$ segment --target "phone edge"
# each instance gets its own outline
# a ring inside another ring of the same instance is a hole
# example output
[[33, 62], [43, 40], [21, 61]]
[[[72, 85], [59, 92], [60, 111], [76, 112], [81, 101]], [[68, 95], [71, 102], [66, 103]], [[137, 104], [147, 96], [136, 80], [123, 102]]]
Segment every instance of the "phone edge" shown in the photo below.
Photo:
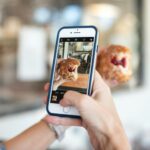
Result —
[[[66, 26], [62, 27], [58, 30], [55, 45], [54, 56], [53, 63], [50, 75], [50, 80], [49, 82], [51, 85], [52, 81], [52, 73], [54, 70], [55, 64], [54, 64], [56, 60], [57, 50], [56, 52], [57, 48], [58, 44], [57, 46], [58, 41], [60, 32], [62, 29], [71, 28], [89, 28], [89, 27], [94, 29], [96, 33], [95, 36], [94, 49], [93, 47], [94, 51], [94, 55], [92, 59], [94, 60], [92, 60], [92, 64], [91, 68], [92, 72], [94, 71], [95, 67], [94, 63], [93, 63], [95, 58], [96, 52], [97, 54], [98, 40], [98, 31], [97, 27], [92, 25], [87, 25], [89, 26]], [[53, 86], [49, 87], [47, 101], [46, 106], [46, 110], [49, 115], [62, 117], [73, 118], [81, 118], [80, 116], [63, 114], [51, 113], [49, 110], [49, 104], [50, 88]], [[86, 93], [90, 96], [92, 91], [93, 77], [94, 73], [93, 72], [90, 76], [89, 83], [88, 88], [89, 86], [88, 93]]]

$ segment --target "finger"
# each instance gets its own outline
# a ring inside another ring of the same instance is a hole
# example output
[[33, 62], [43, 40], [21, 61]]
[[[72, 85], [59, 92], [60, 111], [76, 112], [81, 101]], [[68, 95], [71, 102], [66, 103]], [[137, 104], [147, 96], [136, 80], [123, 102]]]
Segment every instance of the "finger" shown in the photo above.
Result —
[[105, 80], [105, 83], [111, 88], [115, 87], [119, 85], [119, 82], [116, 80]]
[[111, 93], [109, 86], [105, 83], [105, 82], [97, 71], [95, 71], [95, 75], [93, 84], [92, 93], [92, 98], [96, 99], [95, 100], [100, 102], [105, 101], [104, 103], [108, 101], [109, 99], [110, 101]]
[[99, 73], [95, 70], [94, 75], [93, 88], [93, 90], [97, 90], [96, 89], [101, 87], [104, 83], [103, 79], [102, 78]]
[[65, 106], [63, 107], [67, 106], [71, 106], [75, 107], [78, 111], [82, 119], [83, 119], [89, 123], [89, 122], [93, 122], [93, 118], [90, 117], [93, 116], [94, 116], [98, 114], [98, 110], [97, 112], [98, 109], [99, 111], [97, 102], [87, 95], [83, 94], [73, 91], [69, 91], [65, 93], [64, 98], [60, 101], [60, 105]]
[[72, 126], [81, 126], [82, 124], [81, 123], [81, 119], [77, 119], [67, 118], [63, 118], [55, 116], [48, 115], [44, 118], [47, 122], [57, 125]]
[[107, 88], [109, 88], [105, 82], [97, 71], [95, 71], [93, 85], [93, 91], [98, 90], [96, 89], [103, 90]]
[[64, 95], [63, 99], [60, 101], [60, 104], [63, 106], [73, 106], [76, 107], [80, 112], [80, 108], [81, 110], [84, 104], [85, 106], [87, 102], [88, 104], [89, 98], [90, 100], [92, 99], [88, 96], [84, 94], [79, 93], [74, 91], [67, 91]]
[[50, 84], [48, 83], [47, 82], [44, 86], [44, 91], [48, 91]]

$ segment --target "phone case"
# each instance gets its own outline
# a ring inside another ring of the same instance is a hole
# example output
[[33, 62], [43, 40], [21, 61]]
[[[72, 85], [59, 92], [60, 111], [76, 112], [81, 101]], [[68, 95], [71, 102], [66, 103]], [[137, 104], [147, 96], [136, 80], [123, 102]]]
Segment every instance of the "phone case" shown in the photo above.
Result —
[[[98, 49], [98, 31], [96, 27], [92, 25], [90, 26], [67, 26], [61, 27], [58, 31], [56, 39], [56, 43], [55, 47], [54, 56], [53, 63], [51, 71], [50, 80], [50, 85], [52, 85], [53, 80], [51, 79], [53, 79], [55, 63], [55, 59], [57, 59], [57, 46], [59, 38], [59, 34], [61, 30], [67, 28], [67, 29], [70, 28], [93, 28], [96, 32], [95, 36], [95, 40], [93, 50], [94, 48], [93, 54], [92, 61], [91, 65], [92, 64], [90, 72], [89, 81], [89, 83], [88, 87], [89, 87], [88, 91], [88, 95], [91, 95], [92, 85], [92, 80], [93, 74], [91, 72], [93, 72], [93, 69], [95, 69], [93, 65], [94, 65], [94, 61], [95, 61], [94, 59]], [[48, 97], [46, 107], [46, 111], [47, 109], [48, 114], [55, 116], [71, 118], [82, 118], [79, 116], [71, 115], [67, 114], [63, 115], [65, 114], [59, 114], [50, 112], [48, 107], [50, 103], [49, 101], [50, 93], [49, 91], [52, 90], [52, 86], [50, 86], [49, 89], [48, 93]]]

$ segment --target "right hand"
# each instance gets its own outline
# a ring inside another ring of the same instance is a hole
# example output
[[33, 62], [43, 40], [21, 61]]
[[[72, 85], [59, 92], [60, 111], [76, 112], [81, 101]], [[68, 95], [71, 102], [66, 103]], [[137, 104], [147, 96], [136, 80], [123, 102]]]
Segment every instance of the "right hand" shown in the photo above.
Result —
[[78, 125], [82, 126], [86, 128], [90, 137], [91, 142], [95, 149], [96, 150], [104, 150], [102, 149], [109, 150], [126, 150], [130, 149], [130, 147], [126, 136], [115, 108], [111, 94], [109, 87], [108, 87], [98, 73], [99, 72], [95, 72], [95, 76], [93, 86], [93, 90], [92, 95], [91, 97], [74, 91], [70, 91], [66, 92], [63, 98], [59, 103], [63, 106], [73, 106], [78, 110], [80, 114], [82, 119], [81, 120], [66, 118], [62, 118], [53, 116], [49, 116], [49, 117], [45, 119], [50, 123], [56, 124], [67, 125]]

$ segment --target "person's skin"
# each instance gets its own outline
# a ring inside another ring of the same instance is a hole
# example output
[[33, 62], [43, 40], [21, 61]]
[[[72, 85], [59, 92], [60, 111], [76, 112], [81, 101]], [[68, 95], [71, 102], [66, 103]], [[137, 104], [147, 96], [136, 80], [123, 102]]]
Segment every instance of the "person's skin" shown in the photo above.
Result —
[[[98, 73], [99, 72], [95, 72], [95, 76], [93, 86], [93, 90], [92, 95], [91, 97], [74, 91], [70, 91], [66, 92], [63, 98], [60, 103], [63, 106], [73, 106], [78, 110], [80, 114], [82, 119], [60, 118], [61, 117], [52, 116], [48, 116], [44, 119], [48, 122], [54, 124], [68, 125], [72, 126], [77, 125], [85, 127], [87, 130], [92, 144], [95, 150], [128, 150], [130, 149], [130, 145], [121, 123], [118, 115], [115, 108], [109, 87], [106, 84]], [[48, 90], [48, 83], [45, 87], [46, 90]]]
[[[61, 106], [72, 106], [76, 107], [80, 114], [82, 119], [61, 118], [47, 115], [44, 119], [49, 123], [54, 124], [58, 124], [70, 126], [82, 126], [86, 128], [88, 132], [91, 142], [95, 150], [129, 150], [130, 146], [127, 138], [117, 113], [114, 105], [109, 87], [105, 83], [97, 72], [95, 72], [95, 75], [93, 87], [93, 92], [91, 97], [77, 92], [69, 91], [65, 93], [64, 97], [61, 101]], [[19, 135], [5, 142], [7, 150], [25, 150], [29, 149], [36, 150], [43, 150], [47, 148], [56, 138], [55, 132], [51, 130], [44, 121], [40, 121]], [[45, 91], [48, 91], [49, 84], [45, 84]]]
[[30, 128], [25, 131], [17, 136], [9, 140], [4, 143], [6, 147], [6, 150], [46, 150], [50, 144], [56, 140], [56, 136], [54, 131], [49, 128], [45, 121], [39, 121], [38, 123], [34, 125]]
[[[95, 71], [95, 75], [93, 87], [93, 92], [91, 97], [77, 92], [69, 91], [65, 94], [61, 102], [61, 105], [66, 106], [75, 106], [78, 110], [80, 114], [82, 119], [61, 118], [47, 115], [44, 119], [45, 121], [40, 121], [36, 124], [19, 135], [5, 142], [7, 150], [24, 150], [28, 149], [37, 150], [43, 150], [47, 148], [56, 138], [55, 132], [50, 129], [45, 122], [46, 121], [53, 124], [58, 124], [70, 126], [82, 126], [86, 128], [88, 132], [92, 144], [95, 149], [96, 150], [129, 150], [130, 148], [128, 141], [123, 128], [121, 124], [115, 108], [109, 88], [101, 78], [99, 74]], [[49, 84], [45, 84], [45, 91], [48, 91]], [[45, 98], [45, 102], [46, 100], [48, 98]]]
[[[47, 122], [53, 124], [59, 124], [67, 126], [82, 126], [86, 128], [88, 132], [92, 144], [95, 150], [129, 150], [130, 146], [119, 118], [115, 108], [109, 87], [105, 83], [97, 72], [95, 72], [95, 76], [93, 85], [93, 89], [92, 96], [90, 97], [86, 95], [71, 91], [66, 92], [63, 99], [62, 99], [60, 104], [63, 106], [74, 106], [78, 110], [80, 114], [82, 119], [62, 118], [48, 115], [43, 119]], [[33, 126], [17, 136], [9, 140], [4, 143], [6, 146], [7, 150], [25, 150], [29, 149], [36, 150], [43, 150], [47, 148], [56, 138], [55, 132], [51, 130], [44, 121], [40, 121]], [[49, 84], [46, 84], [44, 88], [47, 92], [49, 88]], [[47, 100], [47, 96], [45, 97], [45, 104]]]

